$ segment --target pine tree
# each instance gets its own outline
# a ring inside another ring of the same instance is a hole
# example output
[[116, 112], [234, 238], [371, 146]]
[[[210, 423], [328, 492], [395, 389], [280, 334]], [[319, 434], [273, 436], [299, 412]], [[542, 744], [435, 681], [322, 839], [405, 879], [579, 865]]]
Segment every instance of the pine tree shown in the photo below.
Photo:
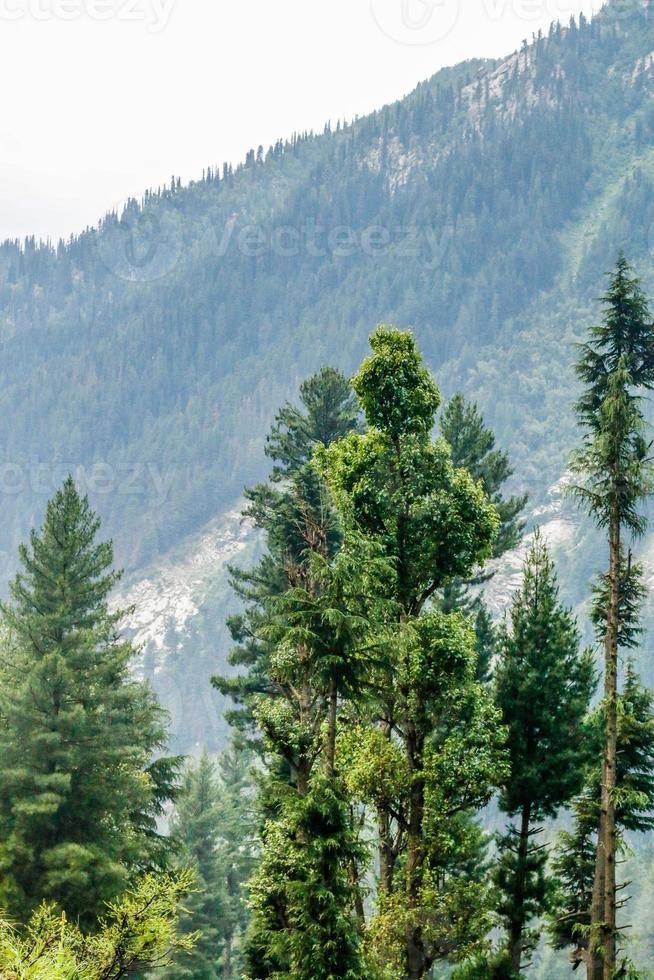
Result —
[[3, 609], [7, 633], [0, 665], [0, 846], [1, 904], [23, 922], [42, 899], [54, 901], [85, 926], [94, 923], [108, 901], [120, 893], [135, 870], [158, 865], [166, 859], [167, 847], [155, 824], [172, 792], [178, 760], [154, 757], [166, 744], [166, 719], [149, 688], [133, 679], [129, 669], [135, 650], [117, 634], [123, 612], [110, 612], [106, 602], [120, 574], [112, 571], [112, 543], [95, 541], [101, 523], [69, 477], [48, 505], [41, 531], [31, 533], [29, 545], [20, 547], [21, 570], [11, 586], [11, 600]]
[[[576, 966], [587, 959], [591, 921], [591, 909], [597, 846], [597, 833], [602, 794], [602, 779], [601, 764], [597, 764], [589, 770], [586, 787], [575, 801], [573, 809], [574, 821], [572, 829], [561, 833], [557, 844], [554, 868], [558, 881], [558, 896], [550, 918], [550, 930], [555, 948], [571, 948], [571, 960]], [[632, 662], [628, 662], [623, 689], [618, 702], [618, 747], [616, 781], [616, 841], [618, 854], [626, 849], [625, 832], [646, 833], [654, 828], [654, 696], [642, 684]], [[604, 711], [600, 709], [595, 713], [591, 731], [599, 760], [605, 725]]]
[[[500, 520], [500, 527], [493, 546], [492, 557], [499, 557], [519, 543], [524, 527], [524, 521], [520, 516], [528, 500], [527, 495], [504, 497], [501, 489], [514, 473], [508, 455], [495, 447], [495, 435], [485, 424], [476, 403], [467, 404], [462, 394], [456, 394], [447, 405], [440, 418], [440, 432], [449, 444], [453, 463], [456, 467], [466, 469], [475, 480], [480, 480], [488, 497], [496, 507]], [[478, 662], [478, 678], [484, 682], [490, 678], [491, 664], [496, 651], [496, 640], [494, 627], [479, 590], [471, 597], [470, 586], [487, 582], [491, 574], [477, 570], [472, 580], [451, 579], [442, 590], [442, 608], [447, 612], [459, 610], [474, 616]]]
[[358, 427], [360, 414], [356, 398], [349, 381], [340, 371], [330, 367], [325, 367], [300, 385], [300, 408], [287, 402], [278, 412], [273, 426], [266, 440], [266, 453], [274, 462], [273, 479], [279, 480], [301, 470], [311, 459], [313, 451], [318, 444], [327, 445], [343, 437]]
[[[358, 933], [354, 919], [354, 889], [349, 869], [362, 861], [364, 853], [352, 822], [348, 799], [340, 780], [316, 774], [302, 796], [287, 787], [275, 786], [276, 815], [265, 822], [262, 835], [263, 851], [261, 860], [249, 884], [252, 920], [246, 940], [247, 980], [284, 977], [300, 980], [368, 980], [369, 974], [363, 964]], [[284, 918], [280, 924], [280, 908]]]
[[510, 776], [501, 786], [500, 807], [511, 817], [518, 817], [518, 827], [511, 825], [499, 841], [500, 857], [496, 873], [500, 895], [499, 916], [506, 930], [507, 948], [515, 973], [520, 974], [524, 956], [533, 949], [539, 933], [528, 928], [531, 920], [539, 918], [547, 910], [550, 888], [546, 874], [547, 848], [536, 843], [543, 818], [556, 816], [558, 809], [581, 790], [588, 756], [584, 735], [585, 718], [595, 681], [591, 651], [580, 653], [580, 635], [572, 614], [560, 604], [555, 569], [545, 544], [537, 531], [524, 565], [522, 587], [513, 599], [508, 624], [501, 629], [494, 685], [496, 701], [509, 734]]
[[220, 802], [221, 790], [215, 765], [204, 751], [196, 766], [189, 766], [184, 775], [174, 816], [171, 822], [171, 835], [177, 847], [177, 860], [181, 866], [193, 869], [196, 878], [195, 889], [185, 904], [185, 910], [180, 923], [183, 934], [201, 933], [191, 954], [183, 956], [167, 973], [171, 980], [218, 980], [223, 977], [222, 962], [226, 939], [227, 897], [226, 870], [220, 848]]
[[607, 533], [609, 553], [608, 589], [604, 611], [604, 692], [606, 728], [599, 827], [591, 917], [592, 936], [587, 965], [588, 980], [612, 980], [616, 969], [616, 783], [618, 704], [618, 653], [622, 601], [620, 583], [624, 531], [638, 536], [646, 526], [637, 506], [651, 493], [652, 483], [648, 446], [637, 392], [654, 387], [654, 334], [645, 297], [624, 256], [620, 255], [603, 301], [605, 309], [602, 323], [590, 330], [590, 339], [582, 348], [576, 372], [586, 387], [577, 405], [578, 418], [585, 431], [583, 444], [573, 463], [581, 483], [574, 489], [583, 507]]
[[[293, 702], [294, 725], [302, 734], [297, 738], [297, 730], [283, 760], [291, 779], [306, 787], [311, 770], [312, 732], [315, 723], [306, 691], [297, 699], [289, 687], [280, 687], [271, 674], [270, 660], [275, 648], [267, 633], [273, 614], [271, 607], [287, 590], [307, 587], [307, 556], [313, 552], [330, 559], [338, 551], [341, 537], [325, 487], [310, 462], [316, 444], [328, 445], [357, 426], [358, 410], [351, 386], [342, 374], [330, 368], [325, 368], [300, 385], [300, 408], [286, 404], [278, 413], [267, 442], [266, 451], [274, 463], [271, 481], [246, 490], [249, 505], [245, 513], [266, 535], [266, 552], [254, 570], [231, 569], [233, 588], [245, 605], [245, 612], [230, 619], [229, 626], [236, 645], [230, 657], [232, 666], [246, 668], [246, 673], [234, 678], [215, 677], [213, 683], [220, 691], [233, 699], [240, 708], [228, 715], [230, 722], [257, 737], [257, 727], [252, 712], [261, 695]], [[306, 678], [296, 690], [301, 691], [306, 683]]]
[[220, 758], [221, 793], [218, 810], [220, 838], [220, 852], [226, 881], [225, 928], [225, 944], [223, 952], [222, 969], [225, 980], [240, 980], [244, 972], [243, 944], [249, 916], [247, 905], [247, 883], [252, 873], [258, 852], [255, 794], [256, 788], [252, 774], [253, 754], [237, 737], [233, 744]]
[[149, 969], [158, 972], [171, 966], [175, 958], [188, 956], [198, 939], [196, 935], [178, 935], [179, 913], [194, 885], [192, 873], [187, 871], [176, 875], [161, 873], [142, 876], [118, 899], [110, 904], [102, 918], [91, 933], [86, 933], [51, 904], [43, 904], [32, 915], [24, 928], [20, 929], [0, 915], [0, 975], [4, 978], [20, 978], [24, 980], [117, 980], [144, 975]]
[[514, 473], [508, 455], [495, 447], [495, 435], [485, 424], [476, 403], [467, 404], [461, 393], [453, 396], [443, 412], [440, 421], [440, 432], [450, 446], [453, 464], [457, 467], [466, 469], [475, 480], [480, 480], [487, 495], [497, 509], [500, 519], [500, 528], [493, 545], [493, 556], [497, 557], [518, 545], [525, 523], [520, 517], [529, 497], [523, 495], [506, 498], [502, 495], [502, 488]]
[[[233, 573], [234, 586], [247, 604], [245, 613], [231, 621], [232, 634], [238, 644], [231, 661], [247, 668], [247, 673], [235, 679], [216, 678], [215, 683], [244, 707], [231, 718], [253, 734], [266, 766], [261, 795], [263, 856], [252, 880], [252, 919], [245, 944], [248, 975], [259, 978], [289, 972], [298, 978], [359, 976], [360, 964], [359, 944], [353, 912], [358, 890], [350, 875], [361, 850], [335, 762], [337, 708], [360, 666], [353, 639], [361, 630], [362, 618], [348, 607], [348, 551], [340, 552], [342, 538], [326, 488], [311, 461], [316, 444], [329, 444], [357, 426], [358, 408], [349, 382], [338, 372], [326, 368], [301, 386], [301, 409], [286, 405], [278, 414], [265, 450], [275, 463], [270, 482], [248, 490], [249, 515], [266, 534], [267, 550], [256, 570]], [[312, 908], [312, 925], [309, 929], [306, 908]]]

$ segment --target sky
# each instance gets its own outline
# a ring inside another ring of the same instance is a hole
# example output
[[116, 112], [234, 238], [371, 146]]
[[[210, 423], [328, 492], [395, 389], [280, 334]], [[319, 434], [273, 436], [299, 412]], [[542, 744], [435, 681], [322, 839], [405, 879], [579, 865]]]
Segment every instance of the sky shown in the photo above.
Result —
[[179, 176], [185, 181], [201, 176], [204, 166], [240, 161], [248, 149], [306, 129], [322, 130], [325, 121], [348, 120], [401, 97], [438, 69], [472, 57], [505, 55], [555, 20], [567, 22], [572, 14], [591, 14], [602, 6], [602, 0], [0, 0], [0, 83], [5, 94], [0, 122], [0, 239], [33, 236], [55, 240], [82, 229], [128, 198]]

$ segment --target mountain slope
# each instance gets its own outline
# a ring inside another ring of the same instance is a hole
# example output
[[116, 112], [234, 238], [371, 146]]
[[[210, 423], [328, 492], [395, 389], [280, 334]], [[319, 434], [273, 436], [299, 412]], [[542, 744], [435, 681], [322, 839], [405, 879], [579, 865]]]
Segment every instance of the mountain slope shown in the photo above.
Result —
[[355, 123], [252, 153], [237, 171], [152, 193], [59, 247], [6, 243], [0, 249], [0, 472], [4, 493], [0, 546], [9, 572], [16, 546], [67, 468], [80, 476], [116, 541], [119, 561], [136, 570], [232, 505], [244, 484], [263, 473], [262, 440], [275, 409], [308, 373], [327, 361], [350, 371], [362, 354], [369, 331], [380, 319], [413, 327], [447, 393], [459, 387], [473, 393], [517, 463], [517, 478], [537, 497], [560, 476], [573, 432], [569, 413], [571, 344], [594, 313], [591, 303], [618, 244], [624, 244], [651, 284], [654, 266], [649, 249], [654, 141], [654, 20], [650, 6], [610, 5], [595, 20], [559, 29], [501, 62], [473, 62], [442, 71], [402, 101]]

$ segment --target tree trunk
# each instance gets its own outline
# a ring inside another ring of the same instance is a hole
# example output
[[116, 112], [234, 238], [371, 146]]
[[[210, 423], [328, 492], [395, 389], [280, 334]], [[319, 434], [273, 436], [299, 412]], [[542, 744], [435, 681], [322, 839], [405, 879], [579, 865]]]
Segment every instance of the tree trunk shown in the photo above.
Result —
[[391, 820], [390, 815], [385, 810], [380, 810], [378, 814], [379, 849], [379, 862], [380, 866], [379, 887], [380, 893], [390, 895], [392, 888], [394, 859], [393, 861], [393, 853], [392, 838], [390, 826]]
[[[425, 786], [423, 769], [424, 737], [417, 731], [414, 722], [409, 720], [405, 722], [407, 755], [411, 777], [407, 842], [407, 904], [410, 911], [418, 909], [420, 904], [424, 855], [423, 833], [425, 798]], [[422, 931], [415, 916], [409, 916], [406, 932], [406, 947], [407, 977], [411, 980], [422, 980], [429, 967], [422, 937]]]
[[[392, 891], [395, 859], [390, 813], [381, 807], [378, 811], [379, 855], [380, 876], [379, 883], [380, 894], [390, 895]], [[383, 735], [390, 741], [392, 730], [392, 722], [383, 717], [379, 724]], [[389, 710], [389, 719], [392, 714]]]
[[336, 683], [333, 679], [330, 686], [329, 699], [328, 722], [326, 753], [326, 774], [329, 779], [334, 778], [335, 768], [336, 736], [337, 730], [337, 711], [338, 695]]
[[526, 868], [529, 846], [531, 811], [531, 806], [528, 802], [522, 808], [517, 857], [518, 856], [514, 898], [514, 914], [510, 928], [510, 954], [513, 967], [516, 973], [520, 973], [523, 949], [524, 915]]
[[613, 980], [616, 966], [616, 825], [615, 802], [617, 749], [617, 687], [619, 608], [620, 519], [618, 507], [615, 503], [612, 507], [609, 534], [610, 555], [609, 578], [609, 600], [605, 638], [605, 681], [604, 690], [606, 714], [606, 739], [602, 778], [601, 805], [591, 917], [591, 937], [597, 947], [589, 952], [587, 975], [588, 980]]

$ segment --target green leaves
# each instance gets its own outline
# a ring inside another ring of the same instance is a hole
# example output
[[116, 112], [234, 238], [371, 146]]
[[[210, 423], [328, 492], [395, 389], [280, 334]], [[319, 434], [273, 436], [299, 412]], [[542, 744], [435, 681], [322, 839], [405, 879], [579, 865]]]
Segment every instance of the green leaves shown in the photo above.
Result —
[[393, 439], [408, 434], [429, 433], [433, 427], [436, 413], [441, 401], [440, 392], [428, 370], [423, 366], [421, 356], [417, 350], [411, 333], [398, 331], [380, 325], [370, 339], [373, 355], [364, 360], [352, 383], [366, 417], [369, 426], [386, 433]]
[[354, 434], [317, 454], [317, 461], [345, 521], [360, 532], [379, 542], [388, 558], [394, 563], [399, 583], [399, 599], [407, 613], [418, 613], [428, 598], [451, 576], [464, 576], [490, 555], [499, 524], [497, 512], [489, 502], [481, 485], [475, 482], [466, 471], [454, 469], [446, 444], [442, 441], [431, 442], [427, 436], [405, 434], [396, 446], [387, 433], [372, 431], [363, 436]]
[[198, 939], [197, 935], [177, 936], [178, 916], [182, 902], [194, 888], [195, 880], [191, 872], [186, 871], [176, 875], [145, 875], [121, 898], [110, 904], [96, 931], [88, 936], [52, 905], [42, 905], [33, 915], [24, 931], [16, 929], [4, 918], [0, 919], [0, 974], [4, 977], [25, 980], [119, 980], [133, 975], [138, 970], [167, 968], [176, 953], [190, 951]]

